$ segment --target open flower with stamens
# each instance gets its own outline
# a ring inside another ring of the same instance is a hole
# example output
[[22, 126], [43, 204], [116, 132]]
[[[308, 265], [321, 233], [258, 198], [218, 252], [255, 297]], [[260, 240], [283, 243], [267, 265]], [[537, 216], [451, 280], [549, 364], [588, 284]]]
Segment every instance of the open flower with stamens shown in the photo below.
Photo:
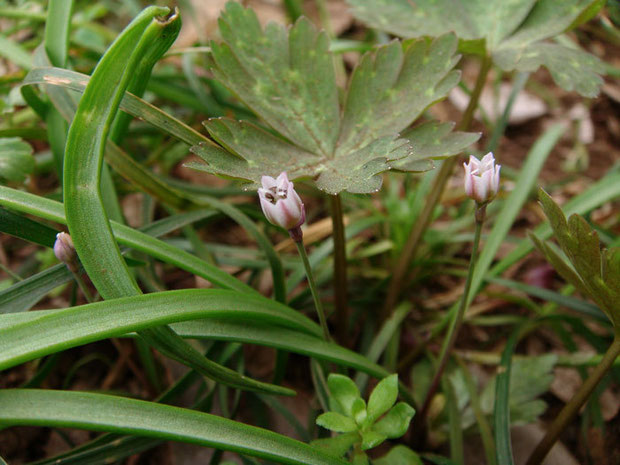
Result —
[[286, 172], [282, 172], [277, 178], [266, 176], [262, 176], [261, 180], [262, 186], [258, 191], [261, 207], [263, 212], [268, 220], [273, 224], [288, 230], [292, 237], [296, 240], [296, 235], [301, 234], [300, 227], [305, 222], [305, 210], [304, 205], [299, 196], [294, 189], [294, 184], [288, 180]]
[[468, 164], [464, 164], [465, 173], [464, 180], [464, 188], [467, 195], [479, 204], [485, 204], [492, 200], [496, 195], [499, 189], [500, 171], [501, 165], [495, 165], [495, 160], [492, 152], [488, 152], [480, 161], [475, 156], [470, 156]]

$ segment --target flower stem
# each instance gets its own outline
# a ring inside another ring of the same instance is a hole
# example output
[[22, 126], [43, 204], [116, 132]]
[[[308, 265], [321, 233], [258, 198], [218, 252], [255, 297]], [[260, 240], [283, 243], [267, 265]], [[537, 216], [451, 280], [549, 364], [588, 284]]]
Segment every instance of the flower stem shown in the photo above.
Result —
[[347, 279], [346, 246], [341, 197], [338, 193], [337, 195], [330, 196], [331, 211], [333, 230], [334, 252], [334, 287], [335, 303], [338, 339], [342, 342], [346, 339], [346, 329], [348, 321], [347, 296]]
[[[414, 259], [424, 233], [428, 228], [432, 220], [432, 216], [444, 190], [446, 184], [454, 169], [458, 157], [454, 156], [445, 160], [438, 171], [422, 211], [413, 226], [397, 263], [393, 271], [385, 302], [382, 311], [382, 319], [387, 318], [396, 304], [401, 293], [405, 278], [412, 260]], [[490, 57], [485, 56], [482, 61], [478, 77], [467, 107], [457, 128], [462, 131], [467, 131], [471, 126], [481, 93], [484, 87], [492, 62]]]
[[303, 240], [295, 241], [298, 251], [304, 265], [309, 285], [314, 301], [320, 324], [323, 331], [323, 336], [326, 341], [330, 341], [331, 339], [323, 307], [318, 294], [318, 290], [314, 279], [313, 274], [304, 245]]
[[93, 297], [80, 274], [79, 271], [75, 271], [70, 268], [69, 268], [73, 276], [84, 296], [87, 302], [91, 303], [94, 302]]
[[599, 365], [596, 366], [590, 375], [581, 386], [577, 392], [556, 418], [541, 441], [528, 459], [526, 465], [540, 465], [560, 435], [566, 428], [569, 422], [571, 421], [588, 399], [596, 387], [615, 362], [616, 358], [620, 355], [620, 335], [616, 335], [613, 342], [604, 355]]
[[486, 205], [476, 205], [475, 221], [475, 232], [472, 251], [469, 268], [464, 290], [459, 307], [452, 320], [446, 337], [442, 346], [436, 371], [426, 395], [420, 411], [416, 416], [418, 425], [423, 425], [432, 399], [438, 387], [449, 357], [455, 343], [466, 312], [468, 307], [468, 298], [472, 280], [478, 256], [478, 252], [482, 228], [484, 221]]

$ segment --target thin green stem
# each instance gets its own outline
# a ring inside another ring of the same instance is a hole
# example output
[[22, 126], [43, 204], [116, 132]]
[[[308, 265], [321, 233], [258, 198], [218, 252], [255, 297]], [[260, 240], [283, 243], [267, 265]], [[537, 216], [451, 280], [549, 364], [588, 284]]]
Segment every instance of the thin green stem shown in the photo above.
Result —
[[594, 390], [613, 365], [616, 359], [620, 354], [620, 336], [617, 335], [603, 357], [600, 364], [596, 366], [590, 375], [582, 385], [577, 392], [556, 418], [548, 430], [546, 434], [529, 458], [526, 465], [540, 465], [561, 434], [588, 399]]
[[460, 357], [455, 357], [458, 363], [464, 376], [465, 384], [471, 400], [471, 405], [475, 416], [485, 452], [487, 463], [487, 465], [496, 465], [495, 446], [491, 427], [482, 409], [480, 401], [480, 397], [477, 390], [476, 384], [467, 366]]
[[12, 271], [9, 267], [4, 265], [5, 264], [0, 263], [0, 270], [4, 271], [8, 275], [16, 282], [22, 281], [23, 279], [22, 277]]
[[304, 245], [303, 240], [295, 241], [298, 251], [304, 265], [309, 285], [314, 301], [320, 324], [322, 328], [325, 341], [330, 341], [331, 339], [323, 307], [319, 296], [318, 291], [313, 274]]
[[451, 322], [447, 335], [442, 346], [436, 371], [425, 397], [422, 407], [416, 417], [418, 425], [423, 425], [432, 399], [437, 390], [442, 376], [451, 352], [453, 348], [468, 307], [468, 298], [471, 286], [473, 275], [478, 257], [478, 252], [482, 228], [484, 220], [486, 205], [476, 207], [476, 222], [473, 246], [467, 278], [464, 290], [459, 307]]
[[334, 252], [334, 285], [335, 305], [338, 339], [343, 342], [346, 338], [346, 334], [348, 319], [347, 296], [347, 278], [346, 245], [341, 196], [338, 194], [329, 197], [330, 201], [333, 230]]
[[[435, 178], [423, 209], [412, 228], [392, 274], [392, 278], [388, 289], [385, 303], [382, 312], [383, 319], [387, 318], [397, 302], [403, 287], [405, 278], [409, 269], [411, 262], [415, 257], [424, 233], [430, 225], [432, 216], [444, 190], [446, 184], [453, 171], [457, 161], [457, 156], [445, 159]], [[458, 130], [467, 131], [473, 122], [473, 117], [489, 71], [492, 63], [490, 57], [485, 56], [482, 61], [481, 66], [475, 86], [470, 98], [469, 103], [458, 126]]]
[[93, 296], [88, 288], [79, 272], [74, 271], [71, 267], [68, 267], [84, 296], [87, 302], [91, 303], [94, 302]]

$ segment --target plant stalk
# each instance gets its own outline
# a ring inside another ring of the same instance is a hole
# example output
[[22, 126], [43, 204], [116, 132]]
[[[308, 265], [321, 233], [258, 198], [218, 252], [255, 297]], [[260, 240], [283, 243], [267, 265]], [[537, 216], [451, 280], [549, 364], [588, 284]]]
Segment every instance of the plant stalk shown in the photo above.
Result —
[[73, 276], [84, 296], [87, 302], [90, 303], [94, 302], [93, 296], [88, 288], [79, 272], [80, 271], [75, 271], [69, 267], [70, 270], [73, 275]]
[[486, 204], [482, 205], [477, 205], [475, 216], [476, 220], [475, 232], [472, 251], [469, 268], [464, 290], [459, 307], [451, 322], [447, 336], [442, 346], [436, 371], [426, 395], [420, 411], [416, 415], [414, 421], [414, 431], [422, 427], [433, 397], [437, 390], [451, 352], [454, 346], [468, 306], [468, 298], [478, 256], [478, 252], [482, 228], [485, 216]]
[[314, 301], [320, 324], [323, 331], [323, 336], [326, 341], [330, 341], [331, 339], [324, 310], [319, 296], [318, 291], [310, 264], [308, 258], [303, 241], [303, 239], [294, 241], [297, 247], [297, 248], [305, 269], [309, 285]]
[[[413, 226], [408, 237], [402, 252], [392, 274], [392, 278], [388, 289], [385, 303], [382, 310], [382, 318], [386, 319], [392, 311], [400, 296], [409, 267], [416, 255], [424, 233], [428, 228], [431, 222], [433, 213], [440, 199], [446, 184], [453, 171], [457, 161], [457, 155], [445, 160], [437, 173], [423, 209]], [[476, 108], [492, 64], [491, 58], [485, 55], [482, 61], [478, 77], [467, 107], [457, 128], [461, 131], [467, 131], [471, 126]]]
[[596, 387], [612, 366], [617, 358], [620, 354], [620, 335], [616, 335], [613, 342], [604, 355], [599, 365], [596, 366], [590, 375], [581, 386], [577, 392], [556, 418], [541, 441], [532, 453], [525, 465], [540, 465], [561, 434], [580, 409], [586, 402]]
[[336, 323], [338, 338], [341, 342], [345, 340], [346, 336], [348, 320], [347, 295], [347, 279], [346, 246], [341, 197], [337, 194], [329, 197], [330, 201], [333, 230], [334, 252], [334, 289], [335, 303]]

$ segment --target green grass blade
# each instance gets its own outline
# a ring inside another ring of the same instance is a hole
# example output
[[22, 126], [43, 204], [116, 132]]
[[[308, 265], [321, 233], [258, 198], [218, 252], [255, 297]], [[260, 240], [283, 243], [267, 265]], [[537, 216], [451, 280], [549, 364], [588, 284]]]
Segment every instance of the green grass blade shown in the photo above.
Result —
[[[53, 66], [64, 68], [67, 64], [67, 57], [73, 5], [73, 0], [50, 0], [48, 7], [48, 19], [45, 24], [44, 41], [43, 45], [48, 59]], [[57, 173], [61, 183], [63, 178], [64, 153], [68, 128], [68, 124], [57, 110], [51, 106], [46, 113], [46, 124], [50, 146], [56, 165]]]
[[[120, 105], [121, 109], [135, 117], [145, 121], [166, 133], [190, 145], [204, 144], [214, 144], [211, 140], [174, 117], [130, 93], [126, 93]], [[86, 75], [73, 71], [50, 67], [39, 67], [31, 70], [22, 83], [24, 85], [46, 84], [61, 87], [83, 93], [91, 78]], [[68, 119], [67, 112], [71, 105], [62, 112]]]
[[98, 188], [101, 180], [101, 168], [107, 136], [121, 100], [141, 57], [150, 44], [163, 36], [168, 27], [176, 27], [174, 17], [169, 21], [159, 21], [155, 17], [169, 13], [167, 8], [150, 7], [144, 10], [121, 34], [99, 62], [82, 97], [70, 128], [66, 146], [63, 190], [68, 228], [80, 260], [96, 288], [104, 298], [114, 298], [141, 293], [121, 256], [120, 251], [114, 239]]
[[[170, 44], [169, 35], [179, 33], [179, 15], [175, 14], [168, 18], [157, 18], [170, 12], [167, 8], [149, 7], [144, 10], [120, 35], [100, 60], [80, 101], [68, 135], [65, 157], [65, 177], [63, 186], [65, 198], [65, 209], [69, 231], [81, 262], [96, 288], [104, 299], [115, 299], [128, 296], [140, 295], [141, 291], [122, 257], [112, 232], [99, 189], [104, 151], [110, 128], [127, 87], [131, 82], [143, 59], [151, 59], [152, 50], [160, 51], [160, 44]], [[157, 327], [151, 326], [140, 331], [141, 337], [149, 344], [156, 347], [164, 354], [195, 369], [204, 375], [224, 384], [239, 388], [282, 394], [291, 393], [288, 389], [255, 381], [206, 358], [174, 333], [169, 327]]]
[[261, 324], [249, 325], [242, 321], [220, 318], [214, 318], [207, 321], [194, 321], [190, 323], [177, 323], [172, 326], [181, 337], [200, 339], [211, 339], [232, 342], [250, 343], [285, 350], [318, 359], [324, 360], [361, 371], [376, 378], [381, 379], [389, 375], [388, 371], [362, 355], [331, 342], [320, 340], [313, 336], [294, 330], [281, 327], [276, 328]]
[[[167, 263], [175, 265], [189, 272], [204, 278], [217, 286], [244, 292], [257, 293], [254, 289], [213, 265], [195, 256], [155, 238], [129, 227], [111, 221], [113, 231], [117, 240], [122, 244], [157, 258]], [[58, 202], [21, 191], [0, 185], [0, 204], [20, 212], [34, 215], [48, 220], [66, 224], [66, 220], [62, 203]]]
[[310, 446], [282, 435], [205, 413], [171, 406], [101, 394], [60, 391], [22, 390], [17, 389], [0, 391], [0, 403], [4, 406], [0, 413], [0, 425], [44, 425], [52, 427], [69, 427], [136, 435], [179, 441], [241, 453], [285, 464], [302, 465], [343, 465], [347, 463]]
[[23, 312], [28, 310], [52, 290], [61, 285], [74, 279], [72, 274], [64, 264], [58, 264], [23, 280], [0, 292], [0, 314]]
[[3, 208], [0, 208], [0, 231], [13, 236], [26, 240], [30, 242], [48, 247], [53, 247], [55, 242], [58, 231], [46, 225]]
[[[178, 19], [174, 21], [168, 20], [172, 27], [166, 27], [166, 31], [164, 35], [151, 43], [141, 57], [136, 67], [131, 74], [131, 78], [126, 90], [139, 97], [143, 95], [152, 72], [153, 68], [157, 62], [171, 46], [176, 39], [180, 31], [181, 23], [177, 8], [174, 13]], [[110, 133], [110, 140], [117, 144], [121, 142], [127, 130], [132, 119], [132, 116], [123, 112], [118, 112], [111, 128]]]
[[23, 47], [12, 40], [0, 34], [0, 55], [20, 67], [26, 70], [30, 69], [32, 65], [32, 59], [30, 55]]
[[[367, 352], [367, 358], [373, 362], [377, 362], [389, 343], [393, 336], [400, 327], [401, 323], [408, 314], [411, 309], [411, 304], [408, 302], [404, 302], [399, 305], [385, 322], [373, 340]], [[364, 389], [369, 378], [361, 373], [355, 376], [355, 382], [362, 393]]]
[[188, 289], [114, 299], [65, 309], [7, 314], [0, 316], [0, 370], [31, 359], [94, 341], [173, 322], [220, 316], [233, 319], [260, 322], [292, 328], [319, 338], [322, 334], [318, 325], [295, 310], [259, 295], [242, 294], [235, 291], [210, 289]]
[[578, 298], [561, 294], [541, 287], [529, 285], [516, 281], [500, 278], [487, 278], [487, 282], [498, 284], [530, 295], [565, 307], [597, 320], [607, 325], [611, 324], [609, 319], [596, 305]]
[[513, 353], [517, 343], [521, 329], [519, 326], [511, 335], [503, 351], [495, 387], [495, 401], [493, 418], [494, 424], [496, 453], [497, 463], [501, 465], [514, 465], [510, 432], [510, 407], [509, 403], [510, 389], [510, 377]]
[[494, 225], [486, 241], [478, 259], [472, 280], [468, 303], [474, 299], [499, 248], [513, 224], [524, 203], [534, 188], [539, 173], [545, 161], [553, 148], [565, 130], [565, 126], [557, 124], [548, 129], [537, 141], [531, 149], [521, 170], [514, 189], [505, 201], [501, 212], [495, 219]]
[[69, 36], [71, 24], [71, 16], [73, 5], [73, 0], [50, 0], [48, 6], [48, 19], [46, 23], [44, 38], [44, 44], [45, 50], [52, 64], [58, 67], [65, 67], [66, 63], [69, 41]]
[[286, 286], [282, 263], [270, 240], [267, 237], [256, 225], [253, 221], [238, 208], [225, 202], [209, 196], [201, 196], [197, 198], [197, 203], [212, 207], [220, 211], [232, 219], [241, 226], [254, 238], [265, 255], [271, 268], [274, 286], [274, 296], [277, 301], [282, 302], [286, 302]]
[[[42, 298], [53, 289], [74, 279], [64, 264], [59, 264], [27, 278], [0, 292], [0, 314], [27, 311]], [[161, 236], [189, 224], [216, 215], [213, 210], [196, 210], [192, 212], [177, 214], [152, 223], [142, 228], [141, 231], [152, 236]], [[53, 247], [53, 240], [50, 245], [44, 244]]]

